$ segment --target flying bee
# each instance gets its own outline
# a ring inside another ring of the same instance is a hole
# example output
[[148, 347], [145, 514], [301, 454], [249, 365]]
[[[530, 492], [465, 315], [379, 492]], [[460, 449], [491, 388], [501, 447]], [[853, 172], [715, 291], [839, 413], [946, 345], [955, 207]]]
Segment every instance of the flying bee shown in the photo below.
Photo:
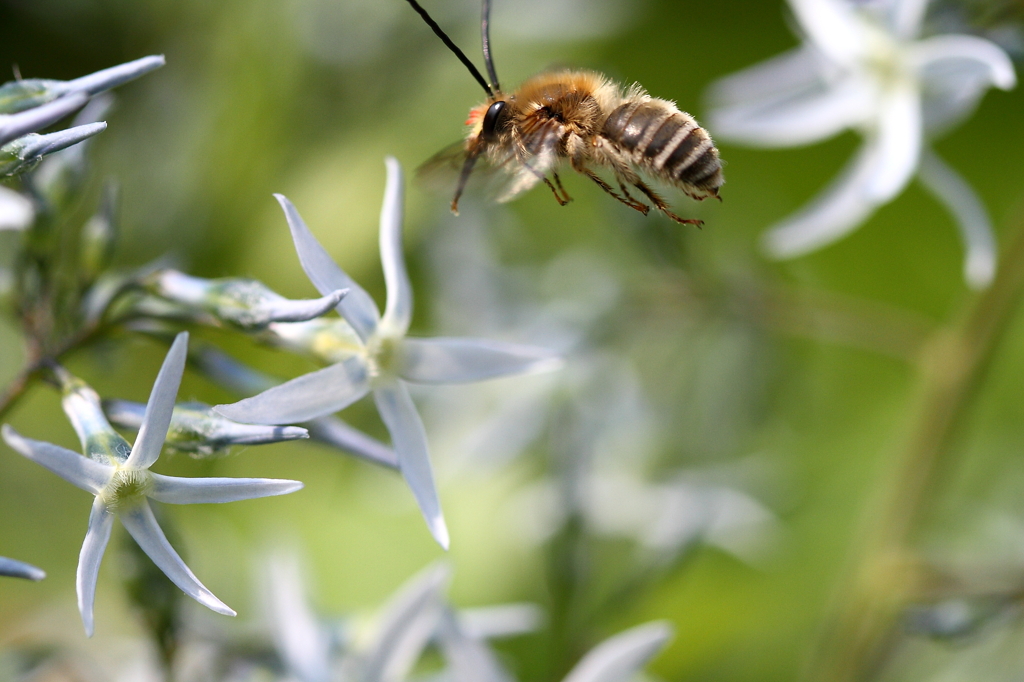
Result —
[[[632, 186], [663, 214], [679, 223], [701, 225], [703, 221], [678, 217], [641, 176], [648, 176], [675, 187], [696, 200], [716, 197], [724, 181], [719, 153], [707, 132], [688, 114], [679, 110], [673, 102], [652, 97], [637, 83], [625, 89], [598, 72], [583, 70], [561, 70], [541, 72], [510, 93], [501, 91], [491, 55], [489, 33], [490, 0], [483, 0], [481, 29], [483, 54], [489, 82], [416, 0], [407, 0], [448, 48], [460, 59], [487, 94], [486, 101], [470, 110], [466, 123], [469, 128], [466, 138], [436, 155], [419, 169], [421, 176], [450, 171], [459, 178], [450, 209], [457, 215], [460, 198], [478, 162], [499, 173], [503, 182], [496, 199], [505, 202], [543, 181], [561, 206], [571, 201], [556, 171], [566, 161], [571, 169], [593, 180], [601, 189], [625, 205], [647, 215], [651, 207], [630, 193]], [[610, 171], [617, 189], [595, 172], [595, 168]]]

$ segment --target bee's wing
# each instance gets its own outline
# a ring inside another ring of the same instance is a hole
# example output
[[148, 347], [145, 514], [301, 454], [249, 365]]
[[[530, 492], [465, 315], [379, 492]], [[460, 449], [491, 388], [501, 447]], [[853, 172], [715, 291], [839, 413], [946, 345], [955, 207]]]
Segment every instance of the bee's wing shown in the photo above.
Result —
[[498, 202], [507, 202], [521, 193], [530, 189], [545, 178], [546, 174], [555, 166], [558, 160], [557, 151], [558, 145], [563, 135], [563, 125], [553, 119], [545, 119], [532, 122], [528, 121], [524, 128], [514, 153], [503, 165], [510, 173], [509, 179], [502, 191], [497, 196]]
[[[506, 202], [539, 183], [557, 162], [557, 147], [563, 131], [560, 123], [546, 119], [524, 127], [524, 132], [508, 146], [493, 145], [485, 152], [478, 156], [468, 185], [470, 192], [481, 192], [486, 196], [500, 202]], [[443, 149], [428, 160], [417, 169], [417, 180], [435, 191], [452, 192], [456, 187], [468, 153], [465, 141], [459, 141]]]
[[[468, 153], [465, 141], [459, 141], [443, 149], [421, 165], [416, 171], [417, 181], [429, 189], [443, 194], [455, 192]], [[514, 156], [484, 153], [478, 156], [468, 183], [468, 192], [473, 193], [481, 193], [493, 199], [504, 193], [506, 187], [515, 171]]]

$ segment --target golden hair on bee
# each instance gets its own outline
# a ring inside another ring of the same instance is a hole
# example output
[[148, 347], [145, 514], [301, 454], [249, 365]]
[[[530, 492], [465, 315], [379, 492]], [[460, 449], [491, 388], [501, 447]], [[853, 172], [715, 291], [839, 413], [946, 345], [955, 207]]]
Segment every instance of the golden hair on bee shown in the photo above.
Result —
[[[471, 176], [480, 163], [503, 178], [498, 201], [507, 201], [543, 181], [561, 206], [571, 201], [558, 176], [558, 167], [566, 162], [575, 171], [587, 177], [620, 202], [646, 215], [652, 207], [629, 192], [633, 187], [657, 209], [675, 222], [702, 225], [701, 220], [681, 218], [671, 211], [666, 201], [645, 182], [644, 175], [675, 187], [696, 200], [717, 197], [724, 180], [719, 154], [707, 132], [688, 114], [679, 110], [673, 102], [652, 97], [637, 84], [625, 89], [599, 73], [585, 70], [560, 70], [541, 72], [507, 94], [500, 90], [490, 51], [489, 30], [490, 0], [483, 0], [481, 29], [484, 56], [489, 82], [415, 0], [406, 0], [462, 62], [487, 93], [487, 100], [469, 111], [467, 138], [430, 159], [420, 170], [421, 174], [456, 172], [458, 179], [450, 210], [457, 215], [458, 202]], [[595, 169], [609, 170], [618, 189], [599, 175]]]

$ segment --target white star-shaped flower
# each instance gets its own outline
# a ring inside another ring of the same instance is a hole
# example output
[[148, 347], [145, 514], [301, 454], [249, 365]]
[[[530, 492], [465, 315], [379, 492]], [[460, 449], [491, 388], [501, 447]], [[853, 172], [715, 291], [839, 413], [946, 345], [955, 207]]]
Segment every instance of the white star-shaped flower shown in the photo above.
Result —
[[381, 417], [390, 432], [400, 469], [412, 491], [436, 541], [447, 550], [449, 537], [436, 491], [424, 427], [404, 382], [435, 384], [461, 383], [554, 368], [560, 361], [551, 353], [540, 348], [478, 339], [456, 338], [407, 338], [412, 312], [412, 292], [402, 252], [403, 185], [401, 168], [396, 159], [386, 159], [388, 176], [380, 223], [380, 251], [388, 296], [383, 316], [369, 294], [340, 269], [308, 229], [295, 208], [284, 196], [276, 195], [285, 212], [302, 266], [315, 287], [323, 294], [346, 288], [349, 292], [336, 308], [345, 320], [314, 320], [306, 323], [272, 324], [267, 329], [290, 347], [304, 349], [333, 364], [233, 404], [216, 406], [215, 410], [236, 422], [266, 424], [301, 423], [339, 411], [372, 391]]
[[149, 470], [159, 457], [167, 432], [186, 359], [188, 335], [183, 332], [174, 341], [154, 384], [135, 446], [131, 446], [106, 422], [96, 393], [80, 383], [66, 390], [64, 405], [82, 441], [86, 456], [53, 444], [24, 438], [8, 425], [3, 425], [2, 436], [9, 446], [78, 487], [95, 495], [87, 533], [80, 555], [77, 576], [78, 605], [88, 636], [94, 631], [93, 608], [99, 568], [116, 516], [144, 551], [172, 582], [198, 602], [219, 613], [234, 616], [235, 612], [223, 603], [198, 580], [169, 543], [154, 516], [147, 498], [170, 504], [219, 503], [284, 494], [301, 489], [302, 483], [288, 480], [228, 478], [183, 478], [160, 475]]
[[801, 47], [720, 80], [711, 88], [713, 107], [708, 125], [719, 139], [765, 147], [799, 146], [827, 139], [849, 128], [864, 135], [864, 145], [840, 176], [810, 204], [769, 229], [764, 239], [767, 251], [778, 258], [796, 257], [844, 237], [882, 205], [897, 197], [915, 174], [954, 216], [966, 248], [964, 276], [970, 286], [982, 288], [992, 281], [996, 263], [995, 243], [987, 213], [969, 185], [926, 147], [928, 141], [968, 116], [989, 86], [1011, 90], [1017, 81], [1011, 59], [997, 44], [975, 36], [959, 34], [919, 36], [929, 0], [878, 0], [856, 3], [849, 0], [788, 0], [804, 38]]

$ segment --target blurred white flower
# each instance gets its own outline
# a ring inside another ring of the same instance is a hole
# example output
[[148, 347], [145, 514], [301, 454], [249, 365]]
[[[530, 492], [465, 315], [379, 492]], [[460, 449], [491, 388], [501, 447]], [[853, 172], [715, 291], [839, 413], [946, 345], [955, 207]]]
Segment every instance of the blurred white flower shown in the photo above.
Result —
[[45, 572], [38, 568], [29, 564], [5, 557], [0, 557], [0, 576], [18, 577], [36, 581], [42, 580], [46, 576]]
[[997, 44], [968, 34], [943, 34], [924, 38], [919, 35], [929, 0], [880, 0], [865, 3], [848, 0], [788, 0], [802, 34], [802, 46], [721, 80], [712, 86], [709, 125], [719, 139], [765, 147], [799, 146], [823, 140], [852, 128], [866, 138], [858, 154], [836, 180], [810, 204], [769, 229], [764, 240], [769, 253], [780, 258], [796, 257], [844, 237], [881, 206], [898, 196], [914, 175], [953, 213], [966, 248], [965, 279], [972, 288], [990, 284], [996, 267], [996, 249], [989, 220], [979, 200], [964, 180], [927, 149], [927, 141], [968, 117], [988, 87], [1012, 89], [1017, 80], [1011, 60]]
[[340, 637], [310, 609], [299, 563], [294, 554], [281, 553], [273, 556], [266, 562], [266, 577], [262, 594], [266, 607], [266, 618], [287, 680], [302, 682], [328, 682], [341, 679], [368, 682], [397, 682], [404, 680], [432, 642], [438, 645], [447, 663], [447, 670], [439, 678], [456, 682], [512, 682], [486, 645], [485, 639], [513, 636], [536, 630], [541, 620], [536, 606], [529, 604], [509, 604], [477, 609], [455, 610], [448, 602], [446, 594], [451, 572], [445, 564], [433, 564], [408, 580], [382, 607], [368, 627]]
[[653, 621], [629, 629], [607, 639], [589, 651], [565, 677], [563, 682], [627, 682], [633, 679], [664, 647], [672, 637], [673, 629], [669, 623], [664, 621]]
[[171, 504], [218, 503], [290, 493], [302, 488], [301, 482], [275, 479], [212, 478], [183, 478], [160, 475], [149, 471], [160, 455], [170, 425], [174, 403], [186, 361], [188, 334], [183, 331], [174, 341], [156, 378], [135, 445], [131, 446], [110, 426], [103, 414], [98, 396], [80, 381], [66, 381], [64, 407], [81, 440], [86, 457], [54, 444], [24, 438], [8, 425], [3, 425], [2, 436], [8, 445], [27, 458], [35, 461], [74, 485], [95, 495], [87, 533], [80, 555], [77, 577], [78, 606], [88, 635], [93, 633], [93, 607], [99, 568], [116, 515], [143, 550], [171, 581], [196, 601], [219, 613], [234, 616], [234, 612], [203, 586], [172, 547], [155, 519], [147, 498]]
[[0, 230], [22, 230], [29, 226], [34, 218], [35, 212], [31, 201], [20, 194], [5, 187], [0, 186]]
[[403, 206], [401, 169], [396, 159], [387, 158], [388, 177], [380, 224], [380, 248], [388, 299], [382, 316], [372, 298], [338, 267], [305, 225], [294, 206], [283, 195], [277, 197], [285, 212], [302, 266], [316, 288], [324, 294], [344, 288], [350, 291], [337, 308], [345, 321], [315, 320], [306, 323], [272, 324], [267, 329], [291, 347], [307, 351], [332, 364], [233, 404], [216, 406], [215, 410], [235, 421], [264, 424], [302, 423], [338, 411], [372, 391], [379, 413], [390, 433], [400, 468], [436, 541], [447, 550], [449, 537], [436, 490], [424, 428], [405, 382], [432, 384], [462, 383], [556, 368], [560, 363], [555, 355], [541, 348], [478, 339], [456, 338], [419, 339], [406, 337], [412, 314], [412, 292], [402, 252], [401, 231]]

